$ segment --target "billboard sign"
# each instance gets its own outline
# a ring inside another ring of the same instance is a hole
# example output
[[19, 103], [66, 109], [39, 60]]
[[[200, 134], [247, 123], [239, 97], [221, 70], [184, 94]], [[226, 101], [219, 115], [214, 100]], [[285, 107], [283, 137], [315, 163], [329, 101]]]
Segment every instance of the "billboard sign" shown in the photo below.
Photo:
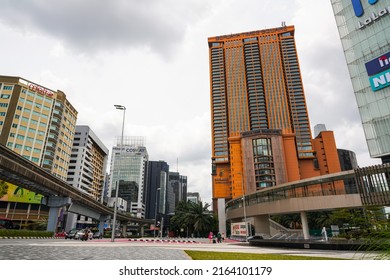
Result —
[[6, 193], [4, 196], [0, 197], [0, 201], [5, 201], [23, 203], [41, 204], [41, 201], [44, 196], [28, 190], [23, 188], [19, 186], [14, 185], [10, 183], [3, 181], [5, 183], [6, 189]]
[[238, 236], [247, 236], [247, 229], [244, 221], [239, 223], [232, 223], [231, 226], [231, 235]]
[[[362, 5], [361, 0], [352, 0], [352, 4], [355, 14], [357, 17], [361, 17], [364, 13], [364, 10]], [[368, 0], [368, 3], [372, 5], [376, 4], [379, 1], [377, 0]]]
[[[386, 6], [388, 7], [381, 7], [373, 12], [371, 8], [371, 13], [366, 15], [366, 18], [360, 19], [359, 20], [357, 24], [358, 25], [358, 29], [362, 29], [378, 21], [384, 17], [389, 15], [390, 13], [390, 6]], [[364, 14], [364, 8], [363, 8], [361, 0], [352, 0], [352, 5], [354, 10], [355, 16], [361, 18]], [[368, 0], [368, 4], [372, 5], [376, 4], [379, 0]]]
[[387, 70], [383, 72], [373, 76], [369, 78], [370, 84], [373, 91], [377, 91], [386, 87], [390, 86], [390, 70]]
[[367, 74], [370, 76], [383, 72], [385, 70], [390, 69], [390, 52], [387, 53], [370, 61], [366, 63], [365, 62], [366, 71], [367, 69]]

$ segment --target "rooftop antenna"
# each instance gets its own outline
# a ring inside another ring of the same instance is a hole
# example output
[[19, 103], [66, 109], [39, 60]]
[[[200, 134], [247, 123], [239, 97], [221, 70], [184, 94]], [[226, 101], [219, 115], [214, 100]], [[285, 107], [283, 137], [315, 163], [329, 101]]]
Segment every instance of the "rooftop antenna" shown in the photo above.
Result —
[[284, 21], [282, 21], [281, 24], [282, 27], [286, 27], [286, 22]]

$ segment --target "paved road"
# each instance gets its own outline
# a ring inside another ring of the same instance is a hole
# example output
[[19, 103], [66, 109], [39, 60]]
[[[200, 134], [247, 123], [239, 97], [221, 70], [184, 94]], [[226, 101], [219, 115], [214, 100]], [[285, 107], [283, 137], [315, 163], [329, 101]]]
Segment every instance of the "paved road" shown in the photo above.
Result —
[[358, 254], [354, 252], [346, 251], [313, 250], [285, 249], [265, 248], [249, 246], [243, 243], [233, 242], [227, 242], [220, 244], [209, 244], [207, 240], [198, 240], [194, 243], [149, 241], [130, 241], [126, 239], [116, 239], [115, 243], [108, 239], [84, 241], [57, 239], [0, 239], [0, 260], [190, 260], [190, 257], [183, 250], [211, 251], [230, 252], [257, 253], [278, 254], [301, 255], [332, 257], [351, 259], [372, 259], [372, 256]]

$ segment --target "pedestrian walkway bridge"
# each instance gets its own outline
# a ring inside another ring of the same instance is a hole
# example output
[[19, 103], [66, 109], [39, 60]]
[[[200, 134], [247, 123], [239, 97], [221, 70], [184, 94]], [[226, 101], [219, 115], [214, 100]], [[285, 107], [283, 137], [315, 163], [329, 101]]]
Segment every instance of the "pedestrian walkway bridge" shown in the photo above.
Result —
[[[102, 222], [113, 215], [113, 208], [110, 208], [81, 190], [72, 186], [48, 172], [29, 160], [23, 157], [15, 152], [0, 144], [0, 179], [10, 183], [24, 188], [44, 196], [43, 202], [50, 207], [48, 229], [54, 232], [57, 221], [57, 208], [67, 206], [69, 212], [80, 214], [94, 218]], [[140, 225], [149, 224], [153, 223], [153, 221], [135, 217], [125, 213], [117, 213], [117, 219], [124, 222], [129, 222], [136, 223]]]
[[330, 210], [341, 208], [356, 208], [368, 206], [390, 206], [390, 164], [385, 164], [361, 168], [353, 170], [330, 174], [280, 185], [274, 187], [266, 188], [230, 201], [226, 205], [226, 219], [233, 221], [242, 221], [244, 217], [249, 218], [253, 218], [256, 225], [256, 219], [258, 225], [262, 223], [270, 227], [268, 219], [269, 215], [299, 213], [301, 213], [302, 222], [305, 223], [305, 215], [302, 217], [303, 212]]

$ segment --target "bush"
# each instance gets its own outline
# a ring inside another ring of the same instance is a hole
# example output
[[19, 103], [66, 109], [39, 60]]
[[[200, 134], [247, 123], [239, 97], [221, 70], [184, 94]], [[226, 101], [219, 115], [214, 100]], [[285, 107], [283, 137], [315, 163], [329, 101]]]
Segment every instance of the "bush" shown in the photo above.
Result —
[[0, 237], [47, 237], [45, 238], [54, 236], [54, 233], [52, 232], [46, 231], [42, 231], [22, 230], [0, 230]]

